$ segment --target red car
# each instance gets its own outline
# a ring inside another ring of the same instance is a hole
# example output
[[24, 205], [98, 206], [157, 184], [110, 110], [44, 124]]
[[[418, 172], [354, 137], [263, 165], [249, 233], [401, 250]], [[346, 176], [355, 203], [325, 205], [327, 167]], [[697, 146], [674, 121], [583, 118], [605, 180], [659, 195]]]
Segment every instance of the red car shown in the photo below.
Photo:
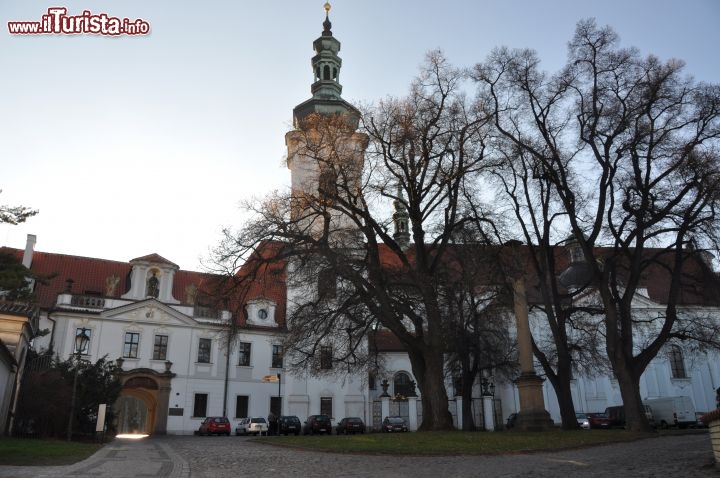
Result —
[[590, 429], [594, 429], [601, 428], [607, 429], [611, 428], [611, 420], [606, 414], [602, 413], [588, 413], [587, 416]]
[[230, 423], [227, 417], [206, 417], [199, 427], [198, 434], [201, 435], [224, 435], [229, 436], [231, 431]]

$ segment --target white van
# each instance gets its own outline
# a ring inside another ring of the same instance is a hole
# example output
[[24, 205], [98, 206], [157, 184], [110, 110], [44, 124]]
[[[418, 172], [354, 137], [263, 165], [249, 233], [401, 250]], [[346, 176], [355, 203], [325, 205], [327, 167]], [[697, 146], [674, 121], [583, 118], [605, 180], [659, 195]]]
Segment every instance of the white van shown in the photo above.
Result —
[[676, 396], [674, 397], [666, 397], [660, 398], [646, 399], [642, 402], [650, 408], [656, 425], [661, 428], [666, 428], [670, 426], [676, 426], [682, 428], [696, 424], [695, 408], [691, 398], [687, 396]]

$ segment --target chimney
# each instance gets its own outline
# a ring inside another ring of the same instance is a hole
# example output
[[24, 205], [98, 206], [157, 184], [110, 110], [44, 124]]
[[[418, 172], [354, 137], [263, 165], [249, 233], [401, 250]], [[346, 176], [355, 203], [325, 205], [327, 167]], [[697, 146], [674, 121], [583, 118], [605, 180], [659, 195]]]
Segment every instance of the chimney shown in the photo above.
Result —
[[31, 267], [33, 257], [34, 249], [36, 242], [36, 235], [32, 234], [28, 234], [27, 237], [26, 245], [22, 261], [22, 265], [28, 269], [32, 268]]

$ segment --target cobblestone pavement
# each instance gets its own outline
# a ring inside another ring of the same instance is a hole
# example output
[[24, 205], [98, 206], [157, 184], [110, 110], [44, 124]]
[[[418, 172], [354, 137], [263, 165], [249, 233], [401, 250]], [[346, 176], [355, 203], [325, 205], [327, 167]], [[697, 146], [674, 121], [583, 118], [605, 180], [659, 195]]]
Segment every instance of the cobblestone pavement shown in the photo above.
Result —
[[390, 478], [401, 477], [431, 478], [444, 477], [497, 477], [510, 478], [519, 477], [548, 478], [580, 476], [584, 478], [609, 477], [668, 477], [679, 478], [720, 476], [719, 469], [714, 467], [709, 434], [666, 436], [626, 443], [551, 453], [515, 454], [497, 456], [411, 457], [350, 455], [310, 452], [262, 444], [239, 437], [175, 437], [167, 439], [170, 446], [188, 462], [192, 478], [253, 477], [386, 477]]
[[686, 478], [695, 477], [720, 477], [720, 469], [714, 466], [709, 435], [704, 433], [678, 436], [663, 436], [632, 442], [550, 453], [513, 454], [493, 456], [412, 457], [319, 453], [269, 445], [243, 437], [216, 437], [174, 436], [153, 438], [140, 441], [116, 440], [88, 459], [74, 465], [61, 467], [20, 467], [0, 466], [0, 478], [43, 478], [47, 477], [102, 478], [147, 477], [158, 478], [327, 477], [369, 478], [386, 477], [442, 478], [469, 477], [535, 478], [660, 477]]

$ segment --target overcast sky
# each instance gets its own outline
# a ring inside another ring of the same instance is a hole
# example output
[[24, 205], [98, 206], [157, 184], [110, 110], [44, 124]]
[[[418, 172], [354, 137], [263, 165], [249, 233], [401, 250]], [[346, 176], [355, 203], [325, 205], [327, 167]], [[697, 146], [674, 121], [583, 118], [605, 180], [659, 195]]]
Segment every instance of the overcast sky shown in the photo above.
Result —
[[[156, 252], [184, 269], [202, 270], [200, 259], [218, 242], [222, 226], [239, 226], [241, 200], [289, 186], [289, 173], [284, 164], [284, 134], [290, 129], [292, 108], [310, 97], [312, 42], [322, 33], [323, 0], [229, 1], [189, 2], [180, 0], [68, 1], [0, 0], [0, 190], [0, 204], [32, 206], [41, 213], [21, 226], [0, 225], [0, 244], [23, 249], [27, 233], [38, 235], [36, 250], [124, 261]], [[335, 0], [330, 13], [334, 36], [341, 41], [343, 97], [348, 101], [368, 103], [389, 95], [404, 95], [426, 52], [440, 47], [454, 64], [467, 67], [484, 59], [495, 46], [536, 49], [547, 71], [557, 71], [565, 62], [567, 46], [578, 20], [594, 16], [600, 25], [610, 25], [617, 31], [624, 46], [637, 46], [642, 53], [686, 60], [686, 72], [701, 81], [720, 82], [720, 0], [445, 0]], [[140, 18], [150, 24], [150, 35], [112, 37], [97, 35], [10, 35], [7, 21], [40, 21], [49, 7], [66, 6], [70, 15], [80, 15], [84, 10], [132, 20]]]

